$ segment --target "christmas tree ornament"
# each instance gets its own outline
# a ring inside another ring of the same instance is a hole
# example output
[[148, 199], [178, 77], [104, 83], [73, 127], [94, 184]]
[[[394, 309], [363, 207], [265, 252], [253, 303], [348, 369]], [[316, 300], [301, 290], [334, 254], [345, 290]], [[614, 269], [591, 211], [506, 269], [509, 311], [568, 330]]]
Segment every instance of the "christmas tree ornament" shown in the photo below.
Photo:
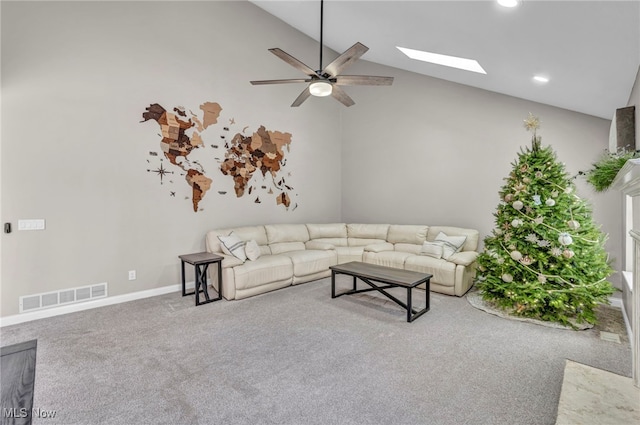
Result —
[[550, 198], [548, 198], [545, 202], [546, 205], [551, 207], [556, 205], [554, 204], [556, 203], [554, 199]]
[[528, 166], [527, 164], [523, 164], [520, 168], [520, 170], [523, 174], [524, 173], [528, 170]]
[[534, 202], [534, 205], [541, 205], [541, 202], [540, 195], [533, 195], [532, 198]]
[[532, 243], [537, 244], [538, 240], [537, 235], [533, 233], [531, 233], [526, 236], [525, 240]]
[[562, 250], [560, 248], [554, 247], [550, 251], [553, 256], [558, 257], [562, 255]]
[[523, 223], [523, 221], [519, 219], [514, 219], [513, 221], [512, 219], [511, 226], [515, 228], [516, 228], [522, 225]]
[[564, 257], [567, 259], [571, 259], [575, 254], [572, 250], [566, 249], [562, 252], [563, 257]]
[[541, 171], [538, 171], [535, 173], [535, 177], [539, 179], [543, 178], [543, 173]]
[[558, 238], [558, 242], [562, 245], [567, 246], [572, 244], [573, 242], [572, 236], [565, 232], [561, 232]]
[[[545, 275], [539, 274], [538, 277], [538, 281], [541, 283], [546, 283], [547, 279]], [[533, 301], [535, 302], [539, 301], [537, 299]]]
[[551, 197], [553, 198], [557, 198], [559, 196], [559, 192], [556, 190], [555, 190], [551, 192]]
[[531, 184], [531, 179], [527, 177], [524, 177], [523, 179], [523, 183], [529, 184], [530, 182]]
[[518, 261], [522, 264], [527, 266], [532, 264], [535, 261], [528, 256], [525, 256], [518, 260]]
[[567, 187], [566, 187], [564, 191], [566, 195], [567, 194], [571, 194], [573, 190], [573, 188], [569, 186]]
[[511, 283], [513, 280], [513, 276], [507, 273], [506, 273], [501, 276], [501, 278], [502, 280], [507, 283]]
[[504, 201], [508, 203], [512, 202], [513, 198], [513, 194], [509, 193], [510, 194], [506, 194], [504, 198]]
[[514, 209], [518, 210], [518, 211], [522, 209], [524, 206], [524, 205], [521, 201], [517, 200], [518, 201], [514, 201], [512, 205]]
[[539, 225], [543, 223], [544, 219], [544, 217], [540, 216], [539, 216], [534, 219], [534, 222]]
[[580, 224], [578, 221], [574, 220], [569, 220], [567, 223], [567, 225], [570, 229], [575, 230], [579, 229], [580, 228]]
[[539, 247], [548, 247], [552, 244], [549, 241], [545, 240], [538, 240], [537, 243]]
[[522, 253], [521, 253], [518, 251], [512, 251], [510, 254], [510, 256], [513, 260], [518, 261], [523, 257]]

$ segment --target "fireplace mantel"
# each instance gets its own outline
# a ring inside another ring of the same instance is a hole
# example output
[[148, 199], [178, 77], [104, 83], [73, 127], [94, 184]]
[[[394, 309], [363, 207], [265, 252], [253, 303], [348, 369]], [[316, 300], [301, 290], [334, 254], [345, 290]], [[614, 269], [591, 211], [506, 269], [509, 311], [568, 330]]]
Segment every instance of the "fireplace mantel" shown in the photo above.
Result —
[[[633, 359], [632, 363], [633, 371], [633, 382], [636, 387], [640, 387], [640, 229], [636, 228], [634, 223], [634, 228], [629, 232], [634, 242], [634, 258], [633, 273], [632, 296], [632, 315], [631, 319], [632, 339], [632, 351]], [[616, 176], [610, 188], [621, 191], [625, 195], [636, 197], [640, 196], [640, 158], [628, 160]]]

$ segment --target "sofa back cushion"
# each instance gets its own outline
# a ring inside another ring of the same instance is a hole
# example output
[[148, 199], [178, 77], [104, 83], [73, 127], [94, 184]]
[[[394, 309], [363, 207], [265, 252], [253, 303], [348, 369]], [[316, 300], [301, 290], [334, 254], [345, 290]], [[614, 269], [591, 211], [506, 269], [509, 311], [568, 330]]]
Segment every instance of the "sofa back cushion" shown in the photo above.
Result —
[[266, 225], [265, 228], [270, 249], [272, 254], [279, 254], [285, 252], [300, 250], [305, 250], [305, 244], [309, 239], [309, 234], [306, 225], [302, 224], [275, 224], [271, 225]]
[[289, 242], [300, 242], [303, 244], [309, 240], [309, 235], [306, 224], [273, 224], [271, 225], [264, 225], [265, 228], [269, 245], [272, 245], [276, 243]]
[[479, 239], [479, 230], [448, 226], [432, 226], [428, 228], [427, 241], [434, 241], [439, 233], [441, 232], [449, 236], [466, 236], [466, 239], [461, 251], [477, 251]]
[[394, 244], [400, 243], [422, 245], [426, 240], [428, 230], [428, 226], [424, 225], [390, 225], [388, 230], [387, 241]]
[[328, 224], [306, 224], [310, 239], [320, 239], [347, 238], [347, 227], [345, 223], [332, 223]]
[[223, 253], [218, 236], [227, 236], [232, 232], [242, 240], [246, 242], [254, 239], [260, 247], [264, 255], [265, 248], [268, 252], [268, 245], [267, 237], [264, 226], [245, 226], [247, 227], [242, 227], [222, 229], [217, 229], [210, 231], [206, 234], [205, 241], [207, 252], [218, 253]]
[[347, 225], [344, 223], [332, 223], [328, 224], [307, 224], [310, 240], [330, 244], [336, 247], [339, 246], [348, 246], [347, 237]]
[[389, 228], [389, 224], [347, 224], [348, 246], [362, 246], [366, 245], [386, 242], [387, 233]]

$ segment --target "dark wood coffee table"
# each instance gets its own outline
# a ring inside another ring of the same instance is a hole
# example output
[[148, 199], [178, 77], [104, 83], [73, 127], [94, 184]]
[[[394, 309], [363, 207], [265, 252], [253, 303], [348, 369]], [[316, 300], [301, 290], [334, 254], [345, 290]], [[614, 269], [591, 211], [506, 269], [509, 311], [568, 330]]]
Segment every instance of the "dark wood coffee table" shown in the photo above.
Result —
[[[331, 279], [332, 290], [331, 294], [332, 298], [347, 295], [376, 290], [384, 295], [402, 307], [407, 310], [407, 322], [411, 322], [425, 313], [430, 310], [430, 284], [431, 274], [418, 272], [371, 264], [360, 262], [351, 262], [330, 267], [332, 272]], [[412, 289], [423, 283], [425, 284], [426, 300], [425, 308], [418, 311], [412, 307]], [[336, 295], [335, 289], [335, 276], [338, 274], [345, 274], [353, 277], [353, 289]], [[407, 302], [405, 303], [389, 293], [384, 289], [399, 287], [407, 288]], [[357, 278], [369, 285], [371, 288], [357, 289]], [[381, 282], [383, 286], [376, 285]]]

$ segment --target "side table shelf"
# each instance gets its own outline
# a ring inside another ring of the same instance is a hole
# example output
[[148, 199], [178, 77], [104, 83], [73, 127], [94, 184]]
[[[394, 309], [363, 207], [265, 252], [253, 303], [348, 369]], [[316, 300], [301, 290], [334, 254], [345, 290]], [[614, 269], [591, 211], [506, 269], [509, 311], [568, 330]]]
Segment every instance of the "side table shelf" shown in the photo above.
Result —
[[[192, 295], [195, 294], [195, 305], [197, 306], [220, 300], [222, 299], [222, 264], [223, 257], [218, 255], [205, 252], [191, 254], [179, 255], [181, 262], [182, 292], [182, 296]], [[210, 298], [207, 288], [207, 274], [208, 266], [215, 263], [218, 267], [218, 294], [217, 298]], [[193, 265], [195, 269], [195, 287], [194, 291], [187, 293], [185, 285], [185, 262]], [[200, 301], [200, 292], [204, 292], [205, 301]]]

